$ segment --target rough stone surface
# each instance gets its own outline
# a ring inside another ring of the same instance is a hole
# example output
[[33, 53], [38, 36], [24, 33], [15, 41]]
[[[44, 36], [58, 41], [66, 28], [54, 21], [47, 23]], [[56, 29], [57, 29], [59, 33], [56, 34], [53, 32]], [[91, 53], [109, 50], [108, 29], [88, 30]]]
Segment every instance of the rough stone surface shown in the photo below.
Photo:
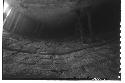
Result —
[[[92, 78], [102, 78], [106, 79], [111, 80], [115, 79], [116, 80], [121, 78], [118, 78], [120, 69], [120, 61], [119, 42], [116, 40], [106, 44], [97, 46], [89, 47], [90, 45], [86, 45], [85, 43], [85, 46], [89, 46], [85, 48], [84, 49], [84, 44], [82, 44], [83, 49], [76, 51], [75, 50], [81, 48], [79, 47], [81, 43], [74, 43], [74, 44], [69, 41], [68, 42], [64, 41], [63, 43], [59, 42], [49, 41], [51, 42], [43, 40], [39, 41], [32, 40], [32, 41], [22, 37], [21, 41], [15, 37], [11, 35], [7, 36], [3, 33], [3, 78], [6, 79], [57, 79], [72, 78], [76, 79], [79, 78], [83, 79]], [[15, 43], [11, 42], [14, 41]]]

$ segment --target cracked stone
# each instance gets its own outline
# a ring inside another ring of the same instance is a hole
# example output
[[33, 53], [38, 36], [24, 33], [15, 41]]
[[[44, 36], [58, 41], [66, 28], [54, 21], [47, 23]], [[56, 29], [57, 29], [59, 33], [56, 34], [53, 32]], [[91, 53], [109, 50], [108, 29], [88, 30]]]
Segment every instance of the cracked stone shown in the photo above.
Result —
[[33, 54], [23, 53], [18, 53], [18, 55], [17, 53], [15, 57], [13, 57], [15, 60], [15, 62], [19, 62], [23, 60], [27, 57], [31, 56]]
[[40, 77], [44, 77], [45, 78], [49, 76], [52, 76], [53, 74], [53, 76], [58, 74], [55, 74], [52, 72], [48, 70], [44, 70], [38, 67], [34, 67], [30, 68], [32, 67], [28, 68], [28, 67], [20, 71], [20, 74], [29, 76], [30, 78], [30, 76], [34, 77], [35, 76], [39, 78]]
[[16, 53], [16, 51], [11, 51], [3, 49], [2, 51], [3, 53], [2, 52], [2, 57], [6, 57], [12, 55], [14, 53]]
[[9, 39], [11, 38], [3, 38], [2, 41], [3, 46], [5, 47], [11, 44], [18, 42], [16, 39], [11, 39], [13, 38]]
[[51, 47], [47, 48], [49, 47], [42, 47], [36, 51], [38, 52], [36, 53], [44, 54], [42, 53], [46, 53], [47, 55], [47, 53], [51, 54], [55, 53], [55, 49], [54, 49]]
[[39, 65], [50, 65], [54, 62], [50, 59], [41, 59], [36, 63]]
[[22, 50], [24, 50], [32, 53], [36, 53], [37, 52], [37, 48], [36, 48], [31, 45], [27, 45], [23, 46]]
[[70, 69], [70, 65], [69, 64], [65, 64], [61, 63], [63, 64], [54, 64], [54, 65], [56, 68], [56, 70], [62, 70], [66, 71]]
[[66, 63], [71, 62], [76, 58], [71, 54], [67, 54], [64, 56], [69, 56], [69, 57], [65, 59], [65, 61]]
[[66, 64], [65, 60], [54, 60], [53, 62], [56, 64]]
[[25, 44], [29, 43], [29, 41], [25, 41], [21, 40], [23, 41], [19, 41], [15, 43], [9, 44], [11, 45], [7, 46], [13, 49], [22, 49], [23, 46], [25, 46]]
[[56, 66], [54, 64], [51, 64], [47, 65], [39, 65], [37, 66], [44, 70], [52, 70], [56, 69]]
[[8, 47], [12, 49], [19, 49], [19, 50], [23, 47], [21, 46], [25, 46], [23, 44], [19, 43], [13, 43], [15, 44], [10, 44]]
[[[12, 58], [16, 55], [12, 53], [13, 54], [8, 54], [5, 56], [6, 55], [2, 55], [4, 56], [2, 61], [4, 65], [5, 64], [10, 64], [14, 63], [14, 58]], [[10, 51], [10, 53], [11, 53], [11, 52]]]
[[37, 54], [39, 55], [41, 59], [51, 59], [52, 55], [47, 55]]
[[64, 56], [63, 58], [64, 55], [59, 55], [61, 56], [57, 55], [54, 55], [54, 60], [64, 60]]
[[40, 59], [39, 57], [25, 57], [24, 59], [19, 62], [21, 63], [26, 64], [29, 65], [27, 64], [32, 65], [37, 64]]

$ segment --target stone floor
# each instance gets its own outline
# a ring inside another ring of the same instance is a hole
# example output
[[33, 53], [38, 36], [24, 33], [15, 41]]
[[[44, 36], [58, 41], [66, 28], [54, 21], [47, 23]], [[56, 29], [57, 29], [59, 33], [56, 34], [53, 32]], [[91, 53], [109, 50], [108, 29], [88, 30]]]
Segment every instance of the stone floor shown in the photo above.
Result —
[[85, 44], [76, 39], [77, 40], [70, 39], [56, 40], [52, 40], [42, 39], [44, 40], [31, 39], [17, 35], [11, 34], [7, 32], [3, 32], [3, 39], [2, 37], [3, 44], [3, 48], [2, 52], [3, 56], [3, 79], [52, 79], [50, 80], [57, 79], [74, 79], [72, 80], [79, 79], [86, 79], [84, 80], [96, 78], [110, 80], [120, 80], [120, 73], [119, 75], [120, 67], [120, 51], [119, 53], [120, 47], [120, 43], [118, 39], [115, 39], [111, 41], [103, 41], [100, 43]]

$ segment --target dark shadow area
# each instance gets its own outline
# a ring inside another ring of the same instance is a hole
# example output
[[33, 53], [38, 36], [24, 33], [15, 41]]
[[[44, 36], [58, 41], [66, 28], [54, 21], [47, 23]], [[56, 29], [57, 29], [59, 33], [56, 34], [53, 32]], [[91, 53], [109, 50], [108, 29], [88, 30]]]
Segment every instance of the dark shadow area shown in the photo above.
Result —
[[70, 26], [67, 28], [68, 27], [64, 28], [66, 27], [60, 28], [45, 28], [41, 30], [39, 30], [37, 34], [34, 34], [34, 36], [31, 37], [36, 37], [41, 39], [45, 38], [49, 39], [47, 38], [52, 39], [57, 39], [55, 38], [59, 39], [68, 37], [73, 36], [75, 36], [75, 27], [72, 27], [72, 25]]
[[119, 33], [120, 29], [120, 22], [121, 18], [120, 20], [121, 16], [119, 15], [121, 15], [120, 11], [121, 12], [120, 8], [121, 10], [120, 1], [120, 0], [118, 1], [120, 2], [114, 3], [109, 3], [102, 5], [96, 9], [95, 13], [92, 15], [92, 23], [94, 32], [98, 34], [99, 33], [105, 33], [115, 31], [117, 30]]

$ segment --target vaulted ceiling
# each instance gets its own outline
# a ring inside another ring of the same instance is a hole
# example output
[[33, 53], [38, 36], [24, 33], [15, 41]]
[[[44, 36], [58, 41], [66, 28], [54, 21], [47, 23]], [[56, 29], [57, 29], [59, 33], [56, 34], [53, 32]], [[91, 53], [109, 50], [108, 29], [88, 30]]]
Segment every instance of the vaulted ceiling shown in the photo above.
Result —
[[[10, 8], [12, 8], [12, 12], [11, 13], [8, 17], [6, 23], [4, 27], [9, 31], [14, 31], [18, 33], [27, 33], [31, 34], [31, 32], [36, 31], [33, 33], [41, 33], [42, 30], [44, 33], [43, 28], [49, 29], [48, 28], [52, 30], [53, 29], [61, 29], [59, 30], [66, 28], [67, 30], [70, 26], [72, 30], [73, 27], [76, 27], [76, 23], [78, 22], [79, 9], [82, 9], [82, 14], [85, 18], [84, 14], [86, 11], [90, 11], [91, 15], [94, 15], [92, 21], [94, 18], [94, 30], [96, 26], [97, 27], [104, 27], [105, 28], [107, 24], [112, 22], [112, 25], [110, 26], [116, 26], [113, 24], [117, 24], [119, 25], [117, 21], [119, 19], [119, 1], [121, 0], [3, 0], [6, 2], [10, 5]], [[118, 5], [110, 6], [113, 4], [118, 4]], [[116, 19], [116, 21], [113, 20]], [[118, 9], [118, 13], [117, 11]], [[107, 4], [109, 5], [106, 5]], [[96, 25], [97, 23], [97, 26]]]
[[[67, 14], [68, 11], [69, 12], [74, 9], [75, 6], [76, 8], [76, 4], [78, 7], [78, 4], [82, 4], [83, 9], [84, 8], [89, 7], [89, 6], [94, 7], [100, 4], [108, 1], [113, 1], [111, 0], [4, 0], [6, 1], [14, 8], [18, 11], [23, 13], [32, 17], [35, 17], [37, 19], [42, 19], [46, 18], [44, 19], [48, 18], [47, 19], [52, 17], [55, 18], [54, 16], [62, 15], [63, 14]], [[70, 15], [74, 14], [73, 13], [72, 11], [72, 13], [68, 13]]]

